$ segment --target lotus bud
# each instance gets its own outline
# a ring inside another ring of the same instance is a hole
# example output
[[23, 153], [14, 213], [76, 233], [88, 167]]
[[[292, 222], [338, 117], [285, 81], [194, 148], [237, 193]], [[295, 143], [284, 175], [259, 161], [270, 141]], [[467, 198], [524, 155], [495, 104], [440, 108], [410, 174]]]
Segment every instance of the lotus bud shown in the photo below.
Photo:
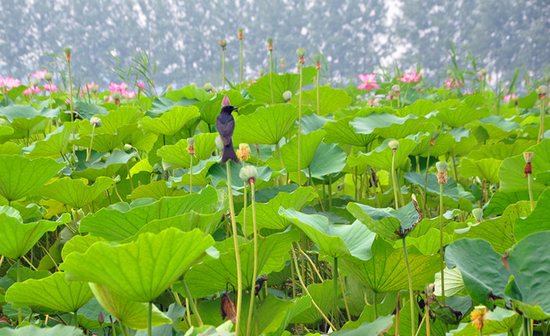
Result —
[[436, 163], [436, 167], [438, 172], [438, 183], [441, 184], [446, 184], [447, 182], [447, 163], [445, 162], [440, 161]]
[[101, 325], [103, 324], [105, 320], [103, 312], [100, 312], [98, 317], [98, 321], [100, 324]]
[[102, 124], [102, 120], [100, 118], [96, 117], [92, 117], [90, 120], [90, 123], [95, 127], [100, 127]]
[[392, 97], [395, 97], [395, 91], [391, 90], [390, 91], [389, 89], [388, 94], [390, 100], [394, 98]]
[[273, 38], [267, 38], [268, 48], [269, 51], [273, 51]]
[[390, 147], [393, 151], [394, 153], [399, 147], [399, 141], [395, 140], [393, 140], [388, 143], [388, 147]]
[[145, 88], [145, 84], [141, 82], [137, 84], [137, 85], [140, 90], [143, 90]]
[[227, 40], [225, 39], [221, 39], [219, 42], [219, 44], [222, 48], [222, 50], [225, 50], [227, 45]]
[[153, 173], [158, 174], [156, 175], [160, 175], [164, 173], [164, 170], [160, 164], [156, 163], [153, 167]]
[[281, 61], [281, 65], [284, 71], [285, 65], [285, 58], [281, 58], [280, 61]]
[[304, 64], [305, 62], [305, 48], [298, 48], [296, 52], [299, 57], [299, 62], [300, 64]]
[[471, 313], [471, 317], [472, 323], [477, 330], [480, 331], [483, 329], [485, 323], [487, 313], [487, 309], [485, 306], [481, 305], [480, 306], [476, 306], [474, 310]]
[[321, 69], [320, 56], [321, 55], [317, 54], [313, 56], [313, 59], [315, 63], [315, 67], [318, 71], [319, 70]]
[[239, 28], [238, 31], [238, 37], [241, 41], [244, 37], [244, 30], [243, 28]]
[[400, 92], [400, 86], [396, 84], [397, 85], [393, 85], [391, 89], [392, 91], [396, 92]]
[[523, 154], [526, 164], [524, 168], [524, 174], [526, 178], [529, 175], [527, 174], [532, 174], [532, 166], [531, 164], [534, 156], [534, 152], [524, 152]]
[[538, 99], [541, 100], [546, 98], [548, 94], [548, 87], [544, 85], [540, 85], [536, 90], [537, 95], [538, 93]]
[[209, 92], [213, 91], [214, 88], [212, 84], [210, 83], [205, 83], [203, 87], [203, 89], [207, 92]]
[[293, 95], [291, 91], [285, 91], [283, 94], [283, 98], [288, 102], [292, 99]]
[[90, 91], [91, 89], [91, 92], [95, 94], [95, 92], [96, 94], [98, 90], [98, 86], [91, 86]]
[[240, 178], [244, 181], [246, 181], [251, 185], [256, 182], [257, 176], [258, 178], [258, 173], [256, 167], [251, 165], [249, 165], [241, 168], [239, 175]]
[[215, 140], [215, 142], [216, 146], [219, 151], [222, 151], [224, 147], [224, 143], [221, 137], [218, 135]]
[[48, 81], [51, 81], [53, 77], [53, 75], [52, 74], [48, 72], [48, 73], [45, 74], [44, 79]]
[[433, 131], [431, 135], [430, 142], [431, 146], [434, 146], [435, 144], [435, 142], [436, 138], [441, 134], [437, 131]]
[[112, 98], [116, 101], [119, 101], [121, 98], [121, 96], [119, 92], [114, 92], [111, 94]]
[[251, 150], [250, 149], [249, 145], [245, 143], [241, 143], [240, 145], [239, 143], [239, 148], [236, 153], [240, 160], [243, 161], [247, 161], [250, 157]]
[[40, 83], [36, 80], [33, 80], [32, 83], [33, 86], [36, 86]]
[[187, 141], [188, 145], [187, 149], [189, 154], [191, 155], [195, 155], [195, 150], [194, 145], [195, 141], [194, 138], [188, 138]]
[[472, 214], [475, 219], [477, 223], [481, 222], [481, 221], [483, 218], [483, 210], [480, 208], [476, 208], [472, 210]]
[[125, 144], [123, 150], [124, 148], [124, 152], [128, 154], [132, 153], [134, 149], [134, 147], [133, 147], [129, 144]]
[[65, 47], [67, 48], [64, 48], [65, 57], [68, 62], [72, 61], [71, 60], [72, 51], [70, 47]]
[[422, 83], [417, 83], [419, 84], [416, 84], [414, 88], [419, 92], [421, 92], [421, 91], [423, 87]]
[[228, 95], [225, 95], [222, 101], [222, 107], [228, 106], [232, 105], [231, 104], [228, 97], [226, 96]]

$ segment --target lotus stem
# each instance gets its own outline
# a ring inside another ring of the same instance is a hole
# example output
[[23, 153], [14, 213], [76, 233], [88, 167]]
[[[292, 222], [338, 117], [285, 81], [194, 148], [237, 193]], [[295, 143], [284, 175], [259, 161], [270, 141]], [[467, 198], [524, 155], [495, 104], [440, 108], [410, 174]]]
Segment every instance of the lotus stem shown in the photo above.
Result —
[[[21, 275], [20, 271], [21, 267], [21, 261], [19, 258], [17, 266], [17, 281], [18, 283], [21, 282]], [[21, 308], [18, 308], [18, 324], [19, 326], [22, 322], [22, 312]]]
[[240, 75], [239, 88], [240, 92], [242, 90], [243, 74], [243, 43], [242, 38], [239, 39], [240, 43]]
[[440, 258], [441, 280], [441, 285], [442, 301], [443, 305], [445, 305], [445, 301], [444, 278], [444, 261], [443, 238], [443, 229], [444, 225], [443, 216], [443, 183], [440, 183], [440, 206], [439, 212], [440, 212], [439, 216], [440, 220]]
[[[225, 91], [225, 48], [222, 48], [222, 91]], [[236, 334], [238, 334], [237, 332]]]
[[399, 208], [399, 201], [398, 192], [397, 187], [398, 189], [398, 184], [396, 175], [395, 166], [395, 151], [392, 151], [392, 163], [391, 168], [392, 172], [391, 177], [392, 175], [392, 181], [394, 192], [394, 197], [395, 209], [398, 210]]
[[194, 193], [193, 192], [193, 155], [190, 155], [190, 194]]
[[320, 116], [320, 67], [318, 67], [317, 70], [317, 106], [317, 115]]
[[[254, 249], [254, 258], [252, 280], [252, 286], [250, 291], [251, 295], [250, 302], [248, 319], [247, 324], [247, 335], [250, 335], [251, 326], [252, 318], [254, 311], [255, 288], [255, 284], [258, 270], [258, 236], [256, 220], [255, 197], [255, 183], [252, 181], [250, 181], [251, 195], [252, 219], [253, 223]], [[244, 208], [246, 213], [246, 206], [245, 208]]]
[[[70, 106], [71, 122], [74, 122], [73, 105], [73, 88], [72, 81], [71, 66], [71, 62], [70, 58], [67, 60], [68, 64], [68, 68], [69, 82], [69, 86], [70, 98], [69, 100]], [[74, 145], [73, 148], [74, 150]]]
[[[337, 302], [338, 290], [338, 260], [335, 256], [334, 261], [333, 273], [334, 291], [334, 315], [333, 315], [337, 325], [338, 324], [339, 324], [338, 320], [339, 318]], [[338, 329], [333, 329], [336, 330]]]
[[410, 270], [410, 266], [408, 258], [407, 248], [406, 243], [406, 239], [404, 238], [401, 240], [403, 241], [403, 245], [405, 261], [407, 269], [408, 278], [409, 286], [409, 291], [411, 315], [411, 335], [415, 335], [416, 333], [415, 323], [414, 304], [414, 299], [413, 288], [412, 275]]
[[89, 162], [90, 160], [91, 153], [94, 139], [96, 125], [94, 122], [92, 129], [92, 133], [91, 137], [90, 146], [87, 152], [86, 162]]
[[271, 100], [271, 104], [275, 103], [274, 102], [274, 98], [273, 83], [273, 74], [272, 57], [273, 51], [271, 50], [269, 50], [270, 55], [269, 58], [269, 63], [270, 81]]
[[[152, 336], [152, 313], [153, 307], [152, 309], [153, 304], [152, 301], [150, 301], [148, 307], [148, 336]], [[123, 330], [122, 325], [121, 323], [121, 328], [124, 332], [124, 328]]]
[[299, 96], [299, 117], [298, 122], [299, 120], [298, 131], [298, 185], [301, 186], [301, 134], [302, 128], [301, 124], [302, 110], [302, 97], [303, 75], [303, 66], [300, 62], [299, 70], [300, 68], [300, 75]]
[[424, 215], [425, 217], [429, 217], [428, 211], [427, 200], [428, 195], [427, 194], [427, 188], [428, 174], [430, 158], [432, 146], [431, 143], [428, 150], [428, 155], [426, 161], [426, 167], [424, 183], [423, 190], [423, 206], [425, 210], [425, 214]]
[[[397, 295], [397, 299], [396, 316], [396, 320], [395, 335], [398, 336], [399, 334], [399, 330], [400, 312], [400, 294], [398, 291]], [[429, 336], [431, 335], [426, 335]]]
[[343, 278], [344, 277], [339, 277], [340, 284], [344, 302], [345, 307], [346, 311], [346, 316], [347, 314], [348, 321], [352, 321], [351, 316], [349, 309], [348, 302], [345, 293]]
[[532, 179], [531, 175], [533, 175], [529, 173], [525, 175], [527, 175], [528, 191], [529, 196], [530, 204], [531, 211], [533, 211], [535, 207], [534, 202], [532, 187]]
[[247, 224], [247, 203], [248, 199], [247, 190], [247, 183], [245, 180], [244, 185], [244, 191], [243, 195], [244, 199], [243, 210], [243, 221], [242, 226], [245, 243], [249, 242], [248, 241]]
[[[199, 326], [203, 326], [203, 322], [200, 315], [198, 310], [195, 304], [189, 289], [185, 281], [185, 279], [184, 278], [181, 282], [183, 288], [186, 296], [186, 298], [193, 313], [196, 319], [199, 324]], [[191, 323], [191, 319], [189, 322]]]
[[[306, 285], [305, 284], [302, 277], [299, 272], [297, 272], [300, 283], [303, 289], [306, 293], [306, 294], [312, 298], [312, 303], [322, 316], [330, 327], [334, 330], [338, 330], [336, 328], [328, 318], [323, 312], [317, 304], [309, 292]], [[295, 266], [298, 269], [298, 265], [296, 255], [294, 249], [291, 249], [291, 252], [293, 255]]]
[[233, 197], [232, 193], [231, 172], [230, 164], [231, 160], [226, 162], [227, 172], [228, 196], [229, 200], [231, 223], [233, 233], [233, 237], [237, 270], [237, 302], [236, 306], [237, 314], [236, 318], [235, 335], [239, 336], [241, 312], [242, 306], [242, 292], [243, 290], [241, 265], [239, 245], [238, 240], [238, 235], [235, 214]]
[[544, 99], [540, 100], [540, 126], [538, 139], [537, 144], [544, 139], [545, 118], [545, 107], [546, 101], [547, 100]]
[[329, 212], [332, 207], [332, 176], [333, 175], [329, 174], [328, 179], [329, 179], [328, 186], [328, 200], [329, 204], [328, 211], [329, 209]]
[[323, 279], [318, 269], [313, 262], [309, 256], [301, 249], [299, 245], [297, 245], [298, 248], [301, 254], [309, 261], [320, 280], [322, 283]]

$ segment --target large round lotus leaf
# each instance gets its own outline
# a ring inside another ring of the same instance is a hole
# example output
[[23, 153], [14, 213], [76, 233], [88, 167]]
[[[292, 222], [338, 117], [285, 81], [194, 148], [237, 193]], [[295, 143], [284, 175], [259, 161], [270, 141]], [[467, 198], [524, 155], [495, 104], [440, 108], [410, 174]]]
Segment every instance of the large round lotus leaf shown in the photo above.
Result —
[[[483, 335], [487, 335], [506, 334], [515, 327], [517, 321], [520, 316], [516, 312], [498, 307], [496, 307], [494, 311], [489, 312], [486, 316], [483, 327]], [[461, 323], [458, 328], [449, 332], [448, 336], [466, 336], [475, 335], [479, 333], [474, 327], [473, 323]]]
[[20, 215], [14, 210], [10, 211], [11, 208], [3, 206], [5, 207], [0, 207], [2, 212], [0, 212], [0, 255], [2, 255], [12, 259], [17, 259], [28, 252], [42, 236], [46, 232], [55, 230], [63, 222], [57, 222], [42, 220], [36, 223], [29, 223], [23, 224]]
[[460, 127], [472, 121], [489, 116], [490, 112], [488, 108], [482, 108], [470, 107], [464, 104], [460, 104], [454, 107], [450, 107], [444, 106], [446, 102], [443, 102], [443, 104], [437, 104], [438, 112], [436, 118], [438, 119], [446, 125], [455, 128]]
[[504, 142], [500, 142], [495, 144], [490, 144], [484, 145], [476, 149], [471, 151], [467, 156], [468, 158], [476, 160], [491, 158], [498, 160], [503, 160], [509, 157], [515, 156], [521, 154], [528, 149], [536, 144], [536, 140], [517, 140], [512, 143], [508, 144]]
[[70, 253], [76, 252], [81, 253], [85, 253], [88, 249], [90, 247], [95, 243], [101, 241], [105, 241], [103, 237], [93, 236], [88, 234], [84, 236], [76, 235], [64, 244], [61, 254], [64, 261]]
[[288, 132], [294, 125], [298, 117], [298, 110], [293, 106], [289, 104], [282, 104], [278, 105], [272, 105], [266, 108], [260, 107], [252, 114], [237, 117], [233, 139], [235, 144], [242, 143], [254, 143], [274, 145], [278, 143], [284, 136], [288, 136]]
[[[340, 331], [332, 333], [331, 335], [336, 336], [375, 336], [383, 334], [387, 330], [393, 325], [393, 315], [392, 315], [378, 317], [374, 322], [366, 322], [362, 323], [357, 327], [353, 329], [351, 324], [349, 326], [348, 324], [344, 325]], [[403, 327], [403, 331], [407, 328]]]
[[319, 215], [311, 215], [302, 213], [292, 209], [285, 209], [281, 206], [278, 213], [290, 221], [299, 228], [325, 253], [334, 258], [338, 258], [347, 255], [353, 256], [363, 260], [369, 260], [372, 256], [370, 249], [376, 235], [368, 229], [361, 222], [356, 221], [351, 225], [335, 225], [330, 223], [327, 217]]
[[0, 329], [0, 336], [83, 336], [84, 334], [82, 330], [73, 326], [68, 326], [59, 324], [51, 328], [40, 328], [36, 326], [32, 325], [27, 325], [23, 327], [15, 329], [8, 328], [4, 328]]
[[141, 120], [140, 125], [142, 128], [153, 132], [165, 135], [173, 135], [180, 131], [189, 120], [200, 116], [199, 111], [197, 107], [191, 107], [175, 106], [169, 111], [164, 113], [159, 117], [153, 119], [149, 117], [145, 117]]
[[[300, 169], [303, 170], [307, 168], [312, 161], [318, 147], [326, 133], [324, 130], [319, 130], [301, 135], [301, 154], [300, 163], [301, 161]], [[284, 168], [289, 172], [294, 172], [298, 170], [298, 137], [293, 137], [289, 142], [281, 147], [281, 154], [284, 164]]]
[[190, 232], [183, 232], [174, 228], [169, 228], [156, 235], [148, 233], [139, 236], [136, 241], [126, 244], [114, 246], [104, 242], [98, 242], [92, 245], [84, 254], [78, 253], [70, 253], [61, 267], [75, 280], [90, 281], [107, 286], [110, 290], [131, 300], [142, 302], [151, 302], [178, 279], [185, 271], [200, 259], [214, 242], [211, 236], [204, 237], [202, 232], [197, 229]]
[[66, 122], [60, 127], [59, 127], [53, 132], [47, 135], [44, 140], [35, 142], [28, 147], [22, 150], [27, 153], [27, 157], [31, 158], [44, 157], [60, 157], [62, 153], [67, 153], [68, 151], [69, 140], [72, 133], [75, 128], [76, 123]]
[[52, 159], [46, 158], [39, 158], [32, 160], [16, 155], [0, 155], [0, 195], [11, 201], [19, 199], [29, 195], [59, 173], [65, 166], [65, 164], [56, 162]]
[[[268, 74], [259, 78], [256, 83], [251, 84], [248, 90], [257, 102], [269, 103], [285, 103], [286, 101], [283, 97], [283, 92], [290, 91], [294, 94], [299, 91], [300, 81], [300, 74], [296, 74], [286, 73], [282, 75], [274, 73], [272, 74], [273, 80], [273, 95], [274, 99], [271, 98], [271, 91], [270, 74]], [[302, 85], [312, 84], [314, 76], [316, 76], [317, 70], [313, 67], [306, 67], [302, 69]]]
[[365, 148], [370, 143], [379, 136], [375, 133], [363, 134], [355, 132], [354, 128], [349, 123], [354, 120], [356, 116], [348, 116], [350, 117], [345, 117], [333, 122], [328, 122], [324, 125], [324, 129], [327, 133], [325, 139], [325, 143], [336, 143], [347, 144]]
[[[318, 115], [323, 116], [336, 112], [337, 110], [345, 108], [351, 104], [352, 100], [351, 98], [344, 90], [332, 88], [328, 86], [322, 86], [320, 87], [315, 87], [310, 91], [306, 91], [302, 92], [303, 97], [302, 103], [305, 105], [310, 105], [313, 110], [317, 113], [317, 100], [318, 92], [320, 97], [319, 104], [320, 110]], [[298, 105], [299, 95], [295, 95], [291, 102], [295, 105]]]
[[[378, 147], [366, 154], [360, 152], [356, 157], [352, 156], [349, 156], [347, 162], [350, 167], [368, 165], [383, 169], [387, 171], [391, 171], [393, 150], [387, 144], [392, 140], [388, 139]], [[409, 155], [419, 143], [412, 139], [407, 138], [399, 140], [399, 147], [395, 153], [395, 169], [403, 167], [409, 158]]]
[[[158, 156], [162, 159], [163, 168], [166, 170], [177, 168], [189, 168], [191, 164], [191, 157], [188, 150], [188, 139], [182, 139], [174, 145], [170, 145], [164, 146], [157, 151]], [[217, 134], [215, 133], [202, 133], [194, 136], [195, 144], [194, 143], [195, 150], [195, 154], [193, 157], [193, 166], [197, 165], [199, 161], [208, 159], [212, 154], [216, 148], [215, 141]]]
[[533, 233], [543, 231], [550, 231], [550, 210], [550, 188], [545, 190], [538, 200], [535, 208], [532, 212], [524, 214], [515, 220], [515, 224], [513, 227], [513, 236], [518, 242]]
[[384, 138], [400, 139], [412, 134], [418, 133], [418, 126], [426, 120], [413, 115], [409, 115], [403, 118], [387, 113], [372, 113], [365, 117], [357, 117], [350, 124], [357, 133], [366, 134], [376, 133]]
[[[105, 286], [94, 283], [89, 283], [89, 286], [101, 306], [120, 322], [125, 326], [138, 330], [144, 330], [148, 328], [148, 320], [149, 308], [147, 303], [132, 301], [111, 291]], [[153, 305], [152, 320], [152, 326], [172, 323], [172, 320], [165, 315]]]
[[325, 179], [327, 175], [341, 172], [346, 167], [346, 153], [336, 144], [329, 144], [321, 143], [317, 149], [309, 167], [308, 177], [310, 173], [312, 177], [320, 179]]
[[[334, 302], [341, 297], [341, 292], [334, 293], [334, 280], [326, 280], [321, 283], [310, 284], [307, 289], [313, 300], [325, 315], [333, 314], [334, 306]], [[310, 324], [314, 324], [323, 318], [318, 309], [313, 305], [292, 319], [291, 323]]]
[[478, 177], [490, 183], [498, 183], [499, 181], [498, 171], [502, 161], [491, 158], [481, 159], [476, 160], [470, 159], [463, 159], [460, 166], [459, 171], [463, 178]]
[[81, 208], [94, 200], [115, 183], [113, 179], [106, 177], [98, 177], [95, 183], [91, 186], [86, 185], [83, 179], [72, 179], [68, 177], [56, 180], [44, 186], [35, 193], [46, 198], [52, 198], [64, 204], [77, 208]]
[[5, 116], [7, 120], [11, 122], [15, 127], [26, 131], [34, 132], [39, 124], [44, 124], [47, 120], [47, 118], [52, 118], [59, 114], [59, 108], [54, 110], [46, 109], [38, 112], [32, 105], [11, 105], [9, 106], [0, 108], [0, 116]]
[[[353, 257], [344, 256], [341, 260], [340, 266], [342, 270], [359, 281], [364, 285], [378, 293], [395, 291], [408, 289], [408, 278], [403, 249], [394, 249], [393, 244], [387, 242], [380, 238], [376, 238], [371, 248], [372, 258], [366, 261]], [[433, 282], [435, 273], [439, 271], [439, 257], [437, 254], [429, 256], [423, 255], [415, 246], [409, 246], [407, 250], [413, 283], [414, 290], [422, 290], [426, 284]]]
[[37, 280], [33, 279], [13, 284], [6, 293], [6, 302], [13, 302], [13, 307], [20, 307], [36, 305], [46, 307], [63, 312], [75, 312], [91, 299], [93, 295], [87, 283], [79, 281], [68, 281], [64, 272], [57, 272], [47, 277]]

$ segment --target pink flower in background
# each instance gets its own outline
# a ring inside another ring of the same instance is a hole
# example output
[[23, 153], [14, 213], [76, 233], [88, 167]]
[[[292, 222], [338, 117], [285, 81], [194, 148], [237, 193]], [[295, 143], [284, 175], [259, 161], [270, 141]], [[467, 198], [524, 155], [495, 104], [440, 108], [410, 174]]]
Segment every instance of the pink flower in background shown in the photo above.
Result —
[[463, 86], [463, 82], [462, 80], [452, 79], [454, 78], [449, 78], [444, 81], [445, 88], [452, 88], [454, 87], [459, 88], [462, 84]]
[[135, 98], [136, 94], [134, 91], [128, 91], [128, 85], [124, 82], [120, 83], [122, 84], [117, 84], [112, 82], [111, 83], [108, 87], [111, 93], [118, 92], [121, 96], [127, 98], [125, 99], [130, 99]]
[[378, 89], [380, 87], [377, 85], [376, 78], [376, 74], [359, 74], [358, 76], [359, 78], [363, 83], [358, 86], [357, 88], [361, 90], [363, 90], [363, 89], [367, 91], [374, 89]]
[[88, 92], [88, 91], [91, 92], [94, 90], [93, 88], [95, 88], [97, 90], [99, 89], [99, 85], [93, 81], [90, 83], [86, 83], [83, 88], [83, 91]]
[[421, 76], [421, 73], [416, 74], [416, 71], [414, 71], [410, 73], [403, 73], [402, 77], [401, 77], [398, 79], [404, 83], [415, 83], [419, 81]]
[[137, 84], [138, 88], [140, 89], [144, 89], [145, 88], [145, 84], [140, 82], [140, 83]]
[[514, 94], [511, 94], [504, 96], [503, 99], [505, 103], [509, 103], [511, 99], [512, 100], [517, 100], [518, 96]]
[[21, 80], [10, 77], [0, 77], [0, 89], [3, 89], [5, 93], [6, 92], [12, 89], [12, 88], [20, 86], [20, 81]]
[[377, 104], [380, 100], [380, 98], [375, 98], [373, 99], [368, 101], [369, 108], [370, 107], [374, 107], [375, 106], [379, 104]]
[[132, 99], [136, 97], [136, 92], [132, 91], [129, 91], [125, 92], [125, 93], [124, 97], [128, 99]]
[[32, 75], [36, 80], [40, 80], [45, 78], [45, 75], [49, 72], [46, 70], [38, 70]]
[[38, 86], [32, 86], [27, 89], [23, 91], [24, 96], [25, 95], [30, 95], [37, 94], [42, 91], [41, 90]]
[[43, 87], [45, 91], [58, 92], [58, 89], [55, 84], [44, 84]]

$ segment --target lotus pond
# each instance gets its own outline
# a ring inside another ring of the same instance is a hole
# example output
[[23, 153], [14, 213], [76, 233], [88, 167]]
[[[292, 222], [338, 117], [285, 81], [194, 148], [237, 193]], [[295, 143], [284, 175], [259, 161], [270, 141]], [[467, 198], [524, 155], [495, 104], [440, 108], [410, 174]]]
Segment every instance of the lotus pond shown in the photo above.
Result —
[[[269, 73], [253, 81], [238, 83], [225, 90], [191, 85], [157, 95], [152, 81], [135, 82], [135, 92], [125, 84], [112, 84], [106, 92], [89, 83], [70, 90], [54, 89], [50, 76], [28, 87], [3, 77], [0, 105], [0, 298], [2, 309], [0, 335], [322, 335], [546, 335], [550, 316], [550, 139], [544, 122], [549, 94], [546, 86], [527, 87], [527, 95], [507, 96], [488, 87], [484, 73], [451, 77], [443, 88], [420, 86], [418, 74], [360, 75], [363, 85], [337, 88], [320, 84], [319, 67], [298, 65], [299, 73]], [[215, 124], [225, 96], [236, 108], [233, 141], [242, 163], [221, 164]]]

